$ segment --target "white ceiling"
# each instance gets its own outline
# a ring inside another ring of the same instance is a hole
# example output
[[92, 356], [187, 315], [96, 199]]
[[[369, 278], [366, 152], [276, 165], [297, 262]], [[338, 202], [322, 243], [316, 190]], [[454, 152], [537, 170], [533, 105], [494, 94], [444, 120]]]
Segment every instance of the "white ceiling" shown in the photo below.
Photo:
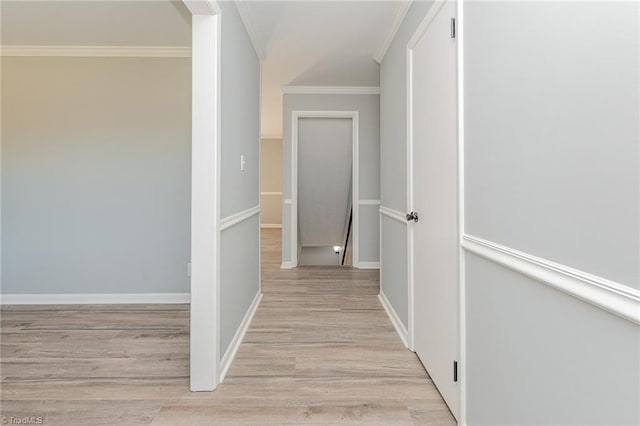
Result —
[[[402, 0], [308, 1], [263, 1], [241, 1], [238, 7], [259, 51], [263, 51], [263, 87], [262, 136], [279, 138], [282, 134], [282, 104], [281, 85], [379, 86], [379, 66], [373, 59], [402, 6]], [[0, 0], [2, 13], [0, 40], [2, 45], [56, 46], [191, 46], [190, 15], [182, 1], [160, 0], [131, 1], [111, 0], [100, 1], [88, 0], [56, 1]]]
[[382, 43], [401, 5], [401, 1], [326, 1], [243, 1], [240, 8], [254, 36], [258, 49], [264, 51], [263, 66], [263, 87], [262, 136], [279, 138], [282, 134], [282, 106], [281, 85], [379, 86], [379, 66], [373, 58]]
[[191, 15], [181, 1], [157, 0], [147, 1], [15, 1], [0, 0], [2, 17], [1, 26], [1, 41], [3, 45], [52, 46], [191, 46]]

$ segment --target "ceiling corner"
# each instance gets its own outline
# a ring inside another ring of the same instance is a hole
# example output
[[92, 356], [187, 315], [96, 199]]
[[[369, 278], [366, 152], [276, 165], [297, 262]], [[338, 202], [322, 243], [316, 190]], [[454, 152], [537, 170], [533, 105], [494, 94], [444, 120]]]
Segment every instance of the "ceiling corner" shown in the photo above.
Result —
[[381, 63], [385, 55], [400, 27], [413, 1], [414, 0], [404, 0], [400, 1], [394, 17], [387, 30], [384, 37], [373, 58], [376, 62]]
[[265, 55], [264, 51], [257, 38], [253, 25], [251, 21], [248, 7], [245, 1], [239, 0], [235, 0], [234, 3], [236, 7], [247, 32], [258, 58], [262, 61]]

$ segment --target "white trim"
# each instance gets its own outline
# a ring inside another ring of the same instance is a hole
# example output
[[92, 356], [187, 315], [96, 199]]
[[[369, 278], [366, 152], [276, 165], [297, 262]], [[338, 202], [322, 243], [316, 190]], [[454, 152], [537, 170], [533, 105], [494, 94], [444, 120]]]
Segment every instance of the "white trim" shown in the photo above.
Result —
[[282, 228], [282, 224], [262, 224], [259, 226], [263, 229], [280, 229]]
[[281, 265], [281, 269], [291, 269], [295, 267], [292, 263], [288, 261], [283, 261]]
[[5, 305], [30, 305], [80, 304], [82, 305], [87, 304], [188, 304], [190, 301], [190, 293], [115, 293], [111, 294], [4, 294], [0, 295], [0, 304]]
[[413, 2], [413, 0], [409, 0], [407, 1], [403, 1], [399, 4], [393, 19], [385, 34], [385, 36], [377, 50], [374, 56], [374, 60], [379, 63], [381, 63], [394, 39], [409, 9]]
[[366, 262], [360, 261], [358, 265], [358, 268], [361, 269], [380, 269], [380, 262]]
[[[413, 66], [412, 50], [407, 45], [406, 54], [405, 70], [406, 76], [406, 125], [406, 169], [407, 173], [406, 180], [407, 185], [406, 202], [406, 212], [413, 212], [413, 128], [412, 107], [413, 103], [412, 98], [413, 74], [412, 70]], [[408, 333], [407, 337], [409, 350], [415, 351], [414, 344], [414, 291], [413, 260], [414, 250], [413, 233], [407, 221], [406, 234], [407, 271], [408, 323]], [[429, 12], [436, 6], [434, 4]]]
[[[458, 1], [456, 5], [456, 35], [458, 39], [457, 46], [457, 67], [458, 79], [457, 84], [458, 98], [458, 213], [459, 236], [465, 235], [465, 178], [464, 149], [465, 145], [464, 118], [464, 41], [465, 34], [464, 29], [464, 1]], [[460, 425], [465, 426], [467, 422], [467, 381], [466, 368], [467, 364], [466, 349], [466, 281], [465, 256], [461, 245], [459, 251], [459, 350], [458, 375], [460, 383]]]
[[290, 203], [292, 207], [290, 217], [290, 238], [291, 250], [289, 263], [296, 268], [298, 260], [294, 255], [296, 253], [298, 233], [297, 203], [298, 187], [298, 122], [299, 118], [346, 118], [352, 120], [352, 196], [353, 221], [352, 226], [353, 231], [352, 248], [352, 266], [359, 269], [359, 148], [359, 111], [292, 111], [291, 127], [291, 198]]
[[195, 391], [211, 391], [218, 387], [220, 350], [220, 228], [221, 113], [221, 16], [218, 4], [212, 0], [196, 1], [186, 0], [185, 4], [192, 13], [192, 135], [191, 258], [190, 359], [190, 390]]
[[362, 199], [358, 201], [360, 205], [380, 205], [381, 203], [381, 201], [380, 200], [368, 199]]
[[380, 214], [396, 220], [406, 225], [407, 223], [406, 217], [405, 213], [403, 213], [394, 209], [388, 207], [382, 206], [380, 206], [379, 209]]
[[281, 192], [260, 192], [260, 195], [269, 196], [282, 196], [283, 193]]
[[0, 47], [0, 54], [4, 57], [144, 57], [167, 58], [190, 58], [192, 53], [191, 47], [153, 46], [7, 46], [5, 45]]
[[[407, 212], [414, 211], [414, 199], [413, 158], [413, 49], [419, 41], [424, 33], [443, 7], [449, 0], [437, 1], [429, 10], [414, 33], [407, 45], [406, 52], [406, 106], [407, 118], [406, 122], [407, 146]], [[407, 256], [408, 298], [408, 307], [409, 315], [408, 320], [410, 349], [414, 351], [415, 323], [414, 290], [414, 236], [413, 227], [407, 226]]]
[[286, 205], [292, 205], [293, 203], [291, 199], [284, 199], [283, 204]]
[[240, 223], [260, 213], [260, 205], [256, 205], [256, 206], [226, 217], [221, 220], [220, 225], [220, 230], [223, 231]]
[[183, 0], [183, 2], [192, 15], [216, 15], [221, 14], [221, 10], [219, 6], [215, 0]]
[[282, 86], [281, 89], [283, 94], [332, 94], [355, 95], [380, 95], [380, 87], [376, 86]]
[[235, 357], [245, 335], [251, 323], [261, 301], [263, 296], [263, 295], [260, 291], [253, 300], [240, 325], [220, 362], [220, 373], [219, 382], [222, 383]]
[[381, 289], [378, 297], [391, 322], [393, 326], [400, 338], [404, 346], [408, 348], [408, 334], [407, 330], [398, 316], [393, 307], [382, 290]]
[[248, 35], [253, 47], [256, 54], [261, 61], [263, 60], [265, 56], [264, 51], [260, 44], [255, 32], [254, 27], [252, 23], [250, 18], [250, 14], [247, 6], [244, 1], [235, 0], [234, 3]]
[[640, 290], [605, 279], [576, 269], [541, 258], [477, 237], [465, 234], [462, 238], [462, 247], [468, 251], [540, 282], [574, 297], [584, 301], [627, 320], [640, 325]]
[[[260, 131], [262, 124], [262, 118], [261, 111], [258, 111], [257, 141], [258, 147], [258, 156], [257, 167], [258, 171], [257, 175], [259, 180], [262, 173], [262, 165], [260, 159], [262, 159], [262, 143]], [[262, 255], [263, 257], [262, 248], [262, 234], [260, 226], [258, 232], [258, 243], [257, 247], [258, 255], [258, 281], [259, 293], [262, 294]], [[258, 81], [259, 85], [258, 98], [259, 96], [258, 104], [261, 109], [263, 96], [262, 94], [263, 90], [263, 61], [259, 60], [259, 79]], [[259, 225], [262, 221], [262, 215], [260, 214], [258, 221]], [[259, 205], [261, 205], [261, 198], [259, 195]], [[259, 184], [258, 189], [260, 191], [261, 185]]]

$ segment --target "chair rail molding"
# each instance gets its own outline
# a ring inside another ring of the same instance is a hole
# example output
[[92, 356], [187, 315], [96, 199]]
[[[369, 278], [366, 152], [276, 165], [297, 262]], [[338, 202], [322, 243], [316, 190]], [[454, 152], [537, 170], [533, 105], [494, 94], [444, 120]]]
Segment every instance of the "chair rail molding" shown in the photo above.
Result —
[[399, 211], [385, 206], [380, 206], [379, 209], [380, 214], [387, 217], [394, 219], [405, 224], [407, 223], [405, 213]]
[[245, 210], [232, 215], [228, 216], [221, 220], [220, 227], [220, 231], [227, 229], [240, 223], [260, 213], [260, 206], [258, 205]]
[[529, 277], [569, 295], [584, 301], [634, 323], [640, 325], [640, 290], [635, 289], [576, 269], [541, 258], [480, 238], [465, 234], [462, 238], [461, 244], [465, 250]]

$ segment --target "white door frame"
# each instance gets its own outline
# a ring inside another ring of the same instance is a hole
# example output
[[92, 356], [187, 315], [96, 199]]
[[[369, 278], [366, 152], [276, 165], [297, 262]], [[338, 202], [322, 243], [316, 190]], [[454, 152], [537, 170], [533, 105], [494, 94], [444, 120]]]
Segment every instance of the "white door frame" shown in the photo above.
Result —
[[220, 152], [221, 93], [220, 72], [221, 9], [215, 0], [182, 0], [192, 15], [192, 195], [191, 204], [191, 269], [190, 342], [190, 390], [195, 391], [212, 391], [218, 386], [220, 369], [219, 326], [220, 311], [219, 307], [220, 219]]
[[352, 230], [352, 267], [359, 268], [359, 251], [358, 247], [359, 229], [359, 111], [292, 111], [291, 156], [291, 194], [290, 237], [291, 235], [290, 267], [296, 267], [298, 263], [298, 154], [298, 122], [299, 118], [346, 118], [352, 120]]
[[[457, 66], [458, 80], [457, 86], [458, 94], [458, 228], [458, 236], [464, 235], [464, 94], [463, 89], [464, 77], [463, 48], [464, 34], [463, 29], [464, 1], [456, 0], [438, 0], [425, 16], [408, 43], [406, 52], [407, 106], [407, 120], [406, 124], [407, 140], [407, 212], [413, 211], [414, 204], [413, 193], [414, 189], [413, 168], [413, 50], [426, 30], [443, 6], [448, 2], [454, 1], [456, 5]], [[466, 354], [465, 279], [464, 252], [460, 240], [459, 247], [459, 335], [460, 361], [458, 367], [458, 375], [460, 382], [460, 403], [459, 424], [466, 425]], [[413, 228], [407, 225], [408, 310], [409, 314], [408, 323], [408, 342], [410, 350], [415, 351], [414, 344], [415, 331], [414, 268], [414, 249]]]

